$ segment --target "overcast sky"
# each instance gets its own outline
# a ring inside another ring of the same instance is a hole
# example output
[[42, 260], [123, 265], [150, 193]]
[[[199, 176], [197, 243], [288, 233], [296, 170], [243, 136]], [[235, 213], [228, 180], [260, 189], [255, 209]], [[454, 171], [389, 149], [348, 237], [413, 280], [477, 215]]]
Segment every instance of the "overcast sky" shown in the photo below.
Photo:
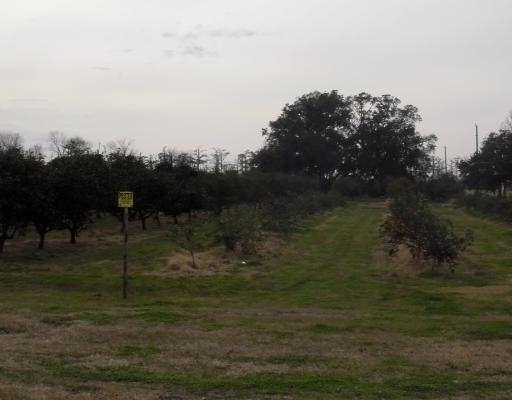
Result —
[[309, 91], [336, 89], [347, 95], [365, 91], [375, 94], [392, 94], [419, 108], [424, 120], [419, 129], [425, 134], [437, 133], [440, 147], [447, 145], [449, 156], [464, 155], [474, 150], [474, 123], [478, 120], [482, 134], [496, 129], [512, 106], [512, 0], [251, 0], [18, 0], [14, 1], [0, 0], [3, 5], [0, 18], [0, 129], [21, 132], [28, 143], [44, 142], [49, 131], [58, 130], [70, 135], [78, 134], [95, 143], [130, 137], [138, 150], [152, 154], [165, 146], [187, 150], [201, 145], [206, 149], [216, 146], [225, 147], [234, 153], [259, 147], [262, 143], [261, 128], [278, 115], [284, 104]]

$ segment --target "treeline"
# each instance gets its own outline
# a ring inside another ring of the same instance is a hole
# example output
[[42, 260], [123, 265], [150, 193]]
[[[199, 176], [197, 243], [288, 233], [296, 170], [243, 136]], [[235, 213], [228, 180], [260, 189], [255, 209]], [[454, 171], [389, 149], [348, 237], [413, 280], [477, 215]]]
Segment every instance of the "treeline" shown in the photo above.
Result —
[[[201, 163], [193, 154], [164, 150], [155, 157], [147, 157], [136, 153], [123, 143], [101, 152], [92, 148], [86, 141], [80, 138], [64, 139], [54, 150], [54, 157], [48, 160], [40, 150], [23, 148], [20, 135], [5, 134], [0, 136], [0, 252], [4, 249], [4, 243], [32, 226], [39, 235], [39, 248], [44, 248], [46, 233], [55, 230], [69, 230], [70, 243], [75, 243], [80, 233], [98, 218], [108, 214], [114, 216], [123, 224], [122, 211], [117, 205], [118, 191], [132, 191], [136, 194], [134, 208], [130, 209], [130, 219], [140, 221], [142, 229], [146, 229], [146, 222], [150, 217], [158, 221], [160, 215], [170, 216], [177, 222], [179, 216], [184, 214], [189, 216], [200, 211], [220, 217], [224, 211], [237, 205], [256, 205], [270, 214], [279, 214], [280, 218], [271, 218], [269, 224], [286, 223], [287, 215], [293, 207], [305, 210], [313, 208], [319, 209], [328, 199], [328, 195], [319, 196], [317, 182], [308, 177], [264, 172], [248, 167], [227, 170], [214, 162], [212, 168], [204, 168], [206, 154], [201, 154]], [[214, 153], [214, 161], [219, 159]], [[299, 216], [298, 210], [293, 217]]]

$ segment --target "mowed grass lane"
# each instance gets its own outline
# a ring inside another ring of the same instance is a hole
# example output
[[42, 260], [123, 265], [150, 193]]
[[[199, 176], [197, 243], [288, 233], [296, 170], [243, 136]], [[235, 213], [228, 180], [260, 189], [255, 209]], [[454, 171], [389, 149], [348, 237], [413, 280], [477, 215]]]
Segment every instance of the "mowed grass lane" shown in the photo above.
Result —
[[116, 230], [94, 234], [76, 250], [54, 244], [46, 254], [24, 251], [3, 258], [0, 275], [0, 399], [156, 399], [245, 398], [327, 399], [352, 398], [377, 399], [511, 398], [512, 392], [512, 287], [510, 283], [512, 259], [511, 228], [442, 206], [438, 211], [451, 217], [458, 228], [471, 227], [476, 231], [476, 242], [454, 275], [421, 273], [400, 264], [394, 265], [383, 255], [377, 230], [385, 211], [383, 203], [352, 203], [346, 207], [315, 219], [275, 255], [233, 265], [229, 270], [212, 276], [178, 277], [165, 273], [167, 257], [175, 250], [162, 229], [139, 232], [132, 238], [131, 297], [127, 302], [120, 299], [119, 263], [121, 248]]

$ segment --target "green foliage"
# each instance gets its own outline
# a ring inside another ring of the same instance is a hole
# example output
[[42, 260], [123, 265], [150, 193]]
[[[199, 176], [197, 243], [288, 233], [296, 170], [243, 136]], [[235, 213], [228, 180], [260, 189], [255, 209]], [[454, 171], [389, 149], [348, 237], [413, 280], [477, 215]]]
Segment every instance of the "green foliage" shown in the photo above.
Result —
[[512, 130], [509, 126], [504, 126], [505, 128], [496, 133], [491, 133], [485, 140], [479, 152], [473, 155], [469, 158], [460, 162], [458, 166], [464, 182], [466, 186], [472, 189], [479, 189], [491, 191], [501, 196], [505, 194], [505, 189], [512, 181]]
[[353, 198], [359, 197], [368, 194], [368, 186], [366, 182], [360, 177], [349, 176], [337, 178], [334, 184], [332, 190], [337, 192], [346, 197]]
[[269, 231], [276, 232], [281, 234], [288, 235], [299, 227], [301, 222], [300, 213], [296, 203], [289, 197], [278, 197], [270, 199], [263, 204], [264, 220], [264, 228]]
[[32, 151], [24, 150], [21, 144], [21, 139], [18, 135], [8, 134], [0, 134], [0, 253], [2, 253], [5, 241], [14, 238], [16, 234], [26, 227], [30, 221], [32, 201], [38, 190], [40, 172], [44, 166], [42, 156], [36, 151]]
[[387, 95], [377, 97], [364, 93], [347, 97], [340, 94], [336, 91], [322, 93], [313, 92], [300, 97], [294, 103], [286, 105], [278, 118], [270, 123], [269, 129], [264, 129], [263, 134], [266, 138], [266, 145], [255, 155], [254, 162], [263, 171], [275, 171], [312, 176], [318, 179], [322, 190], [327, 191], [338, 176], [356, 176], [371, 184], [382, 195], [383, 183], [390, 177], [408, 176], [423, 174], [426, 162], [434, 148], [435, 136], [422, 137], [416, 130], [416, 124], [421, 120], [417, 108], [411, 105], [400, 106], [400, 99]]
[[48, 165], [51, 188], [55, 197], [55, 206], [58, 212], [62, 228], [69, 230], [71, 243], [75, 243], [79, 233], [86, 228], [92, 222], [93, 216], [92, 210], [101, 210], [107, 172], [106, 165], [102, 155], [88, 151], [86, 152], [72, 152], [53, 159]]
[[264, 220], [264, 228], [270, 231], [285, 234], [289, 234], [301, 226], [301, 225], [308, 216], [346, 205], [344, 199], [338, 192], [332, 191], [327, 193], [315, 192], [310, 192], [292, 197], [291, 196], [274, 198], [263, 204]]
[[420, 183], [420, 189], [424, 195], [434, 202], [445, 202], [458, 196], [465, 191], [461, 181], [455, 175], [448, 173], [445, 173], [433, 176]]
[[318, 192], [314, 194], [317, 199], [318, 203], [318, 207], [317, 212], [321, 212], [340, 207], [344, 206], [346, 204], [345, 200], [342, 195], [332, 190], [327, 193], [320, 193]]
[[[43, 262], [8, 253], [0, 270], [0, 295], [4, 309], [8, 311], [1, 322], [0, 331], [28, 338], [6, 349], [6, 357], [24, 353], [23, 369], [3, 368], [4, 384], [27, 386], [36, 379], [44, 383], [49, 396], [62, 394], [61, 381], [69, 382], [65, 388], [76, 396], [103, 395], [102, 388], [121, 382], [136, 389], [138, 396], [167, 395], [170, 390], [182, 397], [263, 398], [267, 397], [392, 399], [441, 398], [508, 398], [511, 389], [510, 366], [505, 359], [495, 364], [484, 350], [468, 360], [467, 347], [506, 348], [510, 340], [510, 273], [512, 236], [507, 226], [445, 206], [435, 206], [435, 210], [449, 216], [456, 226], [479, 229], [476, 242], [455, 276], [439, 276], [427, 273], [416, 276], [391, 275], [391, 267], [374, 256], [380, 246], [376, 229], [384, 211], [380, 202], [353, 202], [325, 217], [318, 217], [287, 244], [287, 251], [251, 270], [245, 269], [215, 276], [170, 277], [166, 275], [146, 275], [147, 269], [159, 268], [169, 251], [167, 228], [153, 229], [150, 235], [133, 231], [130, 253], [133, 264], [135, 297], [122, 303], [117, 290], [121, 247], [113, 220], [101, 221], [114, 232], [108, 247], [92, 245], [79, 251], [63, 245], [63, 252]], [[42, 328], [55, 329], [61, 324], [72, 334], [66, 342], [37, 347], [46, 336], [37, 334]], [[74, 350], [90, 343], [98, 358], [116, 363], [84, 363]], [[478, 285], [466, 280], [475, 265], [496, 275], [481, 277]], [[448, 355], [438, 363], [431, 361], [432, 342]], [[218, 368], [218, 358], [223, 356], [230, 368]], [[200, 359], [201, 363], [186, 363], [189, 357]], [[87, 325], [99, 319], [104, 326]], [[110, 321], [98, 317], [103, 314], [113, 317]], [[87, 337], [74, 333], [87, 329]], [[333, 345], [346, 350], [331, 352]], [[17, 273], [13, 264], [22, 264]], [[319, 373], [303, 373], [306, 368]], [[26, 348], [39, 348], [30, 354]], [[105, 332], [111, 335], [105, 344]]]
[[243, 254], [253, 254], [256, 250], [256, 243], [262, 234], [263, 220], [263, 216], [261, 210], [257, 207], [249, 205], [239, 205], [227, 209], [222, 212], [218, 219], [219, 225], [219, 240], [223, 243], [227, 250], [234, 251], [238, 251]]
[[495, 217], [508, 222], [512, 222], [512, 199], [501, 197], [497, 197], [488, 193], [480, 192], [475, 192], [473, 193], [465, 193], [457, 198], [457, 204], [460, 206]]
[[209, 242], [209, 231], [206, 222], [201, 218], [188, 218], [186, 221], [171, 225], [169, 235], [172, 241], [185, 250], [191, 255], [193, 268], [196, 266], [195, 254], [203, 249]]
[[431, 210], [426, 200], [410, 184], [407, 188], [407, 182], [403, 182], [405, 187], [401, 191], [397, 182], [391, 189], [394, 196], [390, 205], [390, 213], [381, 226], [381, 234], [385, 239], [391, 255], [397, 252], [400, 245], [405, 245], [415, 260], [423, 260], [431, 262], [437, 265], [448, 264], [453, 271], [459, 256], [472, 242], [472, 234], [468, 229], [463, 237], [459, 237], [455, 232], [452, 223], [448, 220], [436, 216]]

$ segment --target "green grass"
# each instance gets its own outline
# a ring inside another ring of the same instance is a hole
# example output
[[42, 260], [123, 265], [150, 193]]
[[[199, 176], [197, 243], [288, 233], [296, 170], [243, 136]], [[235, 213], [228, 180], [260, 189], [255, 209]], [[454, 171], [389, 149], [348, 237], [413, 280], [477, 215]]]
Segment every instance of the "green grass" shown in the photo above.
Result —
[[[135, 229], [130, 246], [130, 299], [121, 300], [119, 278], [122, 248], [115, 226], [102, 221], [102, 231], [86, 237], [76, 248], [62, 243], [60, 233], [49, 240], [49, 249], [41, 253], [31, 249], [32, 242], [10, 245], [0, 264], [0, 346], [10, 342], [4, 362], [0, 360], [0, 399], [3, 385], [42, 385], [53, 390], [92, 396], [106, 389], [122, 391], [116, 384], [128, 384], [139, 391], [142, 400], [157, 391], [164, 397], [177, 392], [181, 398], [267, 398], [272, 395], [302, 399], [327, 398], [401, 399], [482, 398], [509, 398], [512, 392], [512, 231], [509, 226], [481, 218], [447, 206], [436, 207], [439, 213], [451, 219], [459, 230], [469, 227], [475, 231], [475, 242], [452, 274], [447, 271], [411, 273], [382, 255], [378, 227], [385, 211], [382, 203], [357, 203], [312, 219], [303, 230], [291, 238], [276, 257], [264, 256], [211, 276], [180, 276], [152, 274], [165, 268], [166, 258], [176, 251], [163, 228], [152, 227], [147, 233]], [[22, 390], [14, 398], [38, 398]]]

